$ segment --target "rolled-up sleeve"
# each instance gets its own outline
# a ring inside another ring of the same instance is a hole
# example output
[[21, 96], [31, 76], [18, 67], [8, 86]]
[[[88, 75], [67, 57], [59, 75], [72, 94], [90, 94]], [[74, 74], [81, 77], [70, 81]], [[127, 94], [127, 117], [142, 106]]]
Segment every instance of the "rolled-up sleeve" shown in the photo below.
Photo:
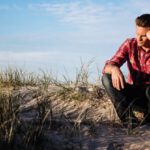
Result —
[[110, 64], [111, 65], [115, 65], [119, 67], [120, 67], [125, 63], [128, 58], [128, 52], [130, 48], [130, 46], [129, 39], [127, 39], [120, 47], [113, 57], [109, 60], [107, 60], [105, 64], [102, 72], [105, 73], [105, 69], [106, 65]]

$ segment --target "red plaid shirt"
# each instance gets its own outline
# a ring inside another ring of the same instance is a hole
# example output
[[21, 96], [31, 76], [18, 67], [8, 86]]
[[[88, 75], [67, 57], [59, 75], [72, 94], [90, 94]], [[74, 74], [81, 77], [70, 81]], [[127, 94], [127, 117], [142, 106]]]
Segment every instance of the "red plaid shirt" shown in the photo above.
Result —
[[[130, 39], [128, 39], [124, 42], [116, 53], [111, 59], [106, 62], [106, 64], [110, 64], [115, 65], [119, 67], [120, 67], [126, 62], [127, 62], [128, 70], [129, 70], [128, 79], [128, 83], [131, 84], [150, 84], [150, 51], [147, 52], [142, 49], [142, 48], [137, 46], [137, 40], [134, 38]], [[104, 70], [103, 68], [103, 72], [104, 74]]]

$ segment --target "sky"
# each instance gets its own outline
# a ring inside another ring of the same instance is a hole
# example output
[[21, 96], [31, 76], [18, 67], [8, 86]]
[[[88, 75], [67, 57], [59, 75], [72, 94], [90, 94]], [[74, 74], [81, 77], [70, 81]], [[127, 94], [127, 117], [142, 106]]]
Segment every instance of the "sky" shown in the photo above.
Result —
[[[46, 0], [1, 0], [0, 3], [0, 68], [3, 69], [9, 66], [22, 68], [31, 72], [37, 72], [41, 70], [49, 71], [53, 71], [59, 76], [67, 74], [71, 79], [75, 74], [77, 69], [79, 69], [82, 63], [85, 65], [92, 61], [90, 68], [92, 74], [97, 74], [97, 69], [101, 73], [103, 67], [106, 60], [110, 59], [117, 50], [122, 42], [127, 38], [135, 37], [135, 18], [144, 13], [150, 13], [150, 0], [127, 0], [123, 1], [115, 0]], [[121, 69], [126, 72], [126, 66]]]

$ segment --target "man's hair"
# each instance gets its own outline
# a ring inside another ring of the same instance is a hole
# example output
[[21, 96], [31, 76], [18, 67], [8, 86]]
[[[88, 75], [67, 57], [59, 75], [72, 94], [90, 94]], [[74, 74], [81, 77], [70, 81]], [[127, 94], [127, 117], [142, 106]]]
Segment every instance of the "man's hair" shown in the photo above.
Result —
[[142, 15], [137, 17], [135, 21], [137, 26], [148, 28], [150, 27], [150, 14], [144, 14]]

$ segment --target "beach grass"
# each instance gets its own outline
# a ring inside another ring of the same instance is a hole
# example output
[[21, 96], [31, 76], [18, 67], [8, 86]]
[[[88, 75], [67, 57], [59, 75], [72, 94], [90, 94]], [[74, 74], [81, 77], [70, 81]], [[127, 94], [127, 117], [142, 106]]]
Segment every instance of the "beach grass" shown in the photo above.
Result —
[[[106, 94], [103, 88], [89, 82], [89, 69], [90, 63], [87, 65], [81, 64], [81, 68], [77, 70], [75, 80], [73, 81], [64, 76], [64, 81], [60, 81], [50, 73], [42, 71], [40, 76], [33, 73], [27, 73], [21, 69], [8, 67], [4, 70], [0, 72], [0, 139], [0, 148], [3, 149], [7, 148], [10, 149], [20, 149], [18, 148], [21, 144], [23, 149], [36, 149], [38, 145], [39, 140], [41, 141], [47, 136], [44, 132], [50, 132], [50, 136], [55, 130], [59, 133], [65, 137], [65, 139], [70, 139], [73, 137], [78, 137], [78, 149], [82, 149], [83, 125], [85, 123], [88, 128], [88, 133], [86, 130], [86, 134], [90, 134], [92, 135], [96, 134], [97, 123], [98, 125], [102, 121], [106, 121], [106, 116], [103, 115], [100, 109], [107, 109], [108, 113], [106, 114], [112, 119], [111, 122], [115, 123], [118, 119], [114, 110], [110, 106], [110, 102], [106, 105], [104, 100], [109, 99]], [[50, 137], [51, 146], [54, 146], [55, 144], [52, 137]], [[94, 107], [96, 112], [91, 111]]]

